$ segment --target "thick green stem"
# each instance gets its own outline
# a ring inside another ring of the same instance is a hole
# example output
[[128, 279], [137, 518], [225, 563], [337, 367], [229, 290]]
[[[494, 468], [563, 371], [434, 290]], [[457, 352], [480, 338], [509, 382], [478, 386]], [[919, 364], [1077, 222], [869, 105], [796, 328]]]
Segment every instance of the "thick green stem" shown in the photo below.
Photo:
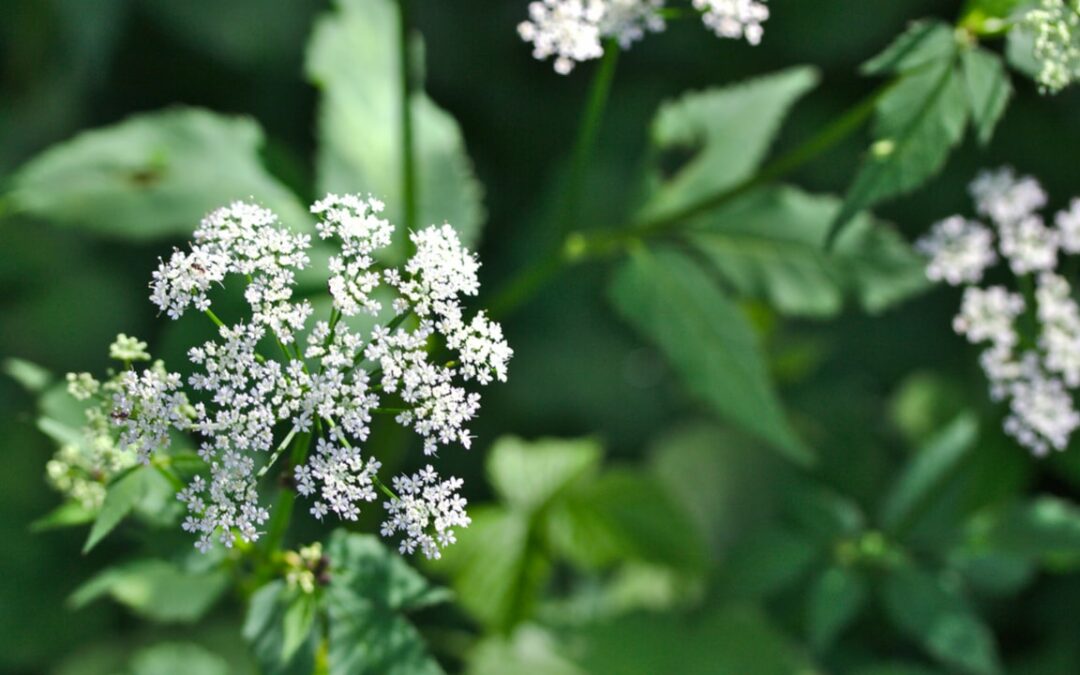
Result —
[[399, 19], [400, 100], [402, 192], [404, 213], [403, 217], [406, 231], [415, 231], [417, 224], [417, 208], [418, 200], [415, 170], [414, 133], [411, 102], [414, 88], [414, 70], [412, 66], [409, 23], [410, 19], [409, 4], [410, 0], [399, 0]]
[[609, 41], [605, 46], [603, 57], [591, 84], [585, 110], [580, 125], [572, 157], [568, 184], [564, 196], [563, 210], [557, 228], [560, 237], [564, 236], [574, 222], [578, 219], [581, 200], [600, 127], [609, 97], [620, 50], [617, 44]]

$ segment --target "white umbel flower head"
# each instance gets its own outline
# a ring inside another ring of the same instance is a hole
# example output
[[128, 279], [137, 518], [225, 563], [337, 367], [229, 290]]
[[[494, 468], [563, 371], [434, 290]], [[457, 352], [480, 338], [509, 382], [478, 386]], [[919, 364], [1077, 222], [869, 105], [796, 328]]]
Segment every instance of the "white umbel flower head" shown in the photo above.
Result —
[[917, 249], [930, 259], [927, 268], [927, 277], [933, 281], [944, 281], [953, 286], [965, 283], [978, 283], [982, 278], [984, 270], [996, 263], [997, 257], [994, 247], [994, 237], [989, 228], [975, 221], [971, 221], [959, 216], [953, 216], [935, 224], [928, 235], [919, 240], [916, 245]]
[[762, 24], [769, 19], [770, 12], [763, 0], [693, 0], [693, 7], [703, 13], [702, 22], [720, 38], [745, 39], [749, 44], [756, 45], [761, 42], [764, 32]]
[[1068, 209], [1058, 212], [1055, 217], [1055, 223], [1061, 251], [1072, 254], [1080, 253], [1080, 199], [1073, 199]]
[[431, 465], [427, 465], [424, 469], [410, 476], [404, 475], [393, 478], [393, 487], [399, 497], [384, 503], [389, 515], [380, 528], [384, 537], [401, 536], [398, 552], [411, 554], [418, 549], [429, 559], [441, 558], [441, 550], [456, 541], [455, 528], [468, 526], [471, 521], [465, 512], [466, 500], [458, 494], [463, 482], [456, 477], [441, 481]]
[[1019, 294], [1011, 293], [1001, 285], [983, 289], [976, 287], [965, 288], [960, 313], [954, 318], [953, 327], [957, 333], [966, 337], [973, 344], [988, 342], [996, 345], [1009, 346], [1016, 344], [1017, 337], [1014, 325], [1015, 320], [1024, 310], [1024, 301]]
[[1043, 373], [1034, 354], [1029, 354], [1023, 363], [1024, 375], [1010, 385], [1010, 413], [1005, 422], [1005, 431], [1038, 456], [1044, 456], [1052, 449], [1060, 451], [1065, 449], [1073, 432], [1080, 426], [1080, 414], [1076, 410], [1070, 393], [1061, 381]]
[[1023, 25], [1035, 34], [1034, 54], [1041, 67], [1036, 79], [1044, 93], [1056, 93], [1080, 78], [1080, 3], [1076, 0], [1041, 0], [1039, 6], [1029, 11], [1023, 18]]
[[1073, 297], [1071, 285], [1062, 277], [1048, 272], [1039, 276], [1036, 294], [1037, 314], [1041, 330], [1039, 344], [1045, 355], [1045, 366], [1046, 370], [1061, 377], [1069, 388], [1080, 387], [1080, 308]]
[[666, 0], [606, 0], [604, 15], [599, 24], [602, 37], [615, 39], [622, 49], [629, 49], [633, 43], [644, 38], [647, 32], [662, 32], [666, 25], [661, 13]]
[[1005, 225], [1000, 228], [1000, 246], [1002, 254], [1008, 259], [1010, 267], [1016, 276], [1035, 272], [1052, 271], [1057, 266], [1058, 243], [1059, 239], [1057, 231], [1047, 227], [1039, 216], [1032, 215], [1024, 218], [1014, 225]]
[[1029, 176], [1017, 177], [1012, 167], [1004, 167], [995, 171], [985, 171], [980, 173], [970, 185], [969, 190], [976, 204], [976, 211], [981, 215], [988, 217], [999, 227], [1006, 227], [1018, 223], [1044, 207], [1047, 202], [1047, 195], [1037, 180]]
[[533, 57], [542, 61], [554, 56], [554, 68], [557, 73], [567, 75], [572, 71], [576, 63], [598, 58], [604, 54], [601, 40], [600, 23], [605, 13], [604, 0], [537, 0], [528, 4], [529, 20], [519, 23], [518, 32], [522, 39], [533, 44]]

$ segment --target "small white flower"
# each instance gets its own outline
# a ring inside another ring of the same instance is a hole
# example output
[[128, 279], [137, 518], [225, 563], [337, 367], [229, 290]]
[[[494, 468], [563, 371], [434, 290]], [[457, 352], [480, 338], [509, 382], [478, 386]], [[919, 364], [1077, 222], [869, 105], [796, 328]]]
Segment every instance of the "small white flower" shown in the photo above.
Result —
[[429, 560], [441, 558], [441, 549], [455, 542], [455, 528], [466, 528], [472, 521], [465, 512], [466, 500], [458, 494], [463, 482], [456, 477], [441, 481], [432, 466], [428, 465], [421, 471], [411, 476], [394, 477], [393, 486], [399, 498], [384, 502], [389, 518], [382, 523], [381, 534], [386, 537], [403, 535], [398, 549], [402, 554], [413, 553], [418, 547]]
[[740, 39], [745, 38], [749, 44], [756, 45], [760, 43], [764, 33], [762, 24], [769, 19], [770, 12], [763, 0], [692, 0], [693, 7], [703, 13], [703, 23], [719, 37], [723, 38]]
[[1034, 54], [1041, 67], [1037, 79], [1043, 92], [1056, 93], [1080, 78], [1080, 5], [1074, 0], [1042, 0], [1039, 7], [1031, 10], [1023, 17], [1023, 24], [1035, 34]]
[[1069, 209], [1056, 213], [1055, 220], [1061, 249], [1070, 254], [1080, 253], [1080, 199], [1075, 199], [1071, 201]]
[[143, 361], [150, 361], [150, 354], [146, 351], [147, 343], [121, 333], [119, 333], [115, 341], [109, 346], [109, 358], [126, 362]]
[[977, 287], [969, 287], [965, 289], [960, 312], [954, 319], [953, 328], [959, 334], [967, 337], [974, 344], [990, 342], [996, 345], [1009, 346], [1016, 344], [1017, 337], [1013, 322], [1024, 310], [1024, 301], [1019, 294], [1011, 293], [1001, 286], [994, 286], [984, 290]]
[[605, 13], [604, 0], [537, 0], [528, 4], [529, 19], [518, 25], [518, 33], [523, 40], [533, 44], [533, 56], [540, 61], [555, 56], [554, 68], [557, 73], [565, 75], [572, 71], [576, 63], [598, 58], [604, 55], [599, 24]]
[[1005, 421], [1005, 431], [1038, 456], [1046, 455], [1051, 448], [1060, 451], [1065, 449], [1071, 435], [1080, 425], [1080, 415], [1074, 407], [1071, 395], [1060, 380], [1047, 376], [1041, 372], [1037, 357], [1032, 354], [1024, 360], [1024, 375], [1010, 385], [1010, 414]]
[[1017, 177], [1011, 167], [1004, 167], [995, 171], [983, 171], [975, 179], [968, 188], [976, 204], [976, 212], [989, 218], [1000, 227], [1008, 227], [1016, 224], [1030, 216], [1046, 205], [1048, 197], [1037, 180], [1029, 176]]
[[622, 49], [627, 49], [635, 42], [644, 38], [646, 32], [662, 32], [665, 28], [665, 22], [660, 13], [664, 6], [665, 0], [606, 0], [604, 15], [599, 24], [601, 36], [615, 39]]
[[1008, 259], [1010, 267], [1015, 274], [1020, 275], [1053, 270], [1057, 264], [1058, 242], [1058, 233], [1045, 225], [1040, 217], [1033, 215], [1025, 217], [1016, 224], [1004, 225], [1000, 228], [1000, 248], [1003, 255]]
[[918, 241], [915, 247], [930, 259], [927, 268], [927, 277], [933, 281], [943, 281], [954, 286], [963, 283], [978, 283], [986, 269], [996, 263], [997, 257], [994, 248], [994, 237], [989, 228], [977, 222], [967, 220], [960, 216], [953, 216], [935, 224], [929, 234]]
[[1039, 278], [1036, 296], [1038, 308], [1038, 317], [1041, 328], [1039, 343], [1045, 355], [1045, 366], [1048, 371], [1062, 377], [1069, 388], [1080, 387], [1080, 309], [1073, 297], [1070, 285], [1063, 277], [1044, 272]]

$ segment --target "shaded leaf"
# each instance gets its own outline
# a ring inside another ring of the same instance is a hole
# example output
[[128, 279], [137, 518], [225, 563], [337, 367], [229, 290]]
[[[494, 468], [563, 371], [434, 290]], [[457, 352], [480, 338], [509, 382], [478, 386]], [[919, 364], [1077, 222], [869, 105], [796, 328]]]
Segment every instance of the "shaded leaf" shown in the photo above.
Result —
[[866, 581], [855, 570], [846, 567], [832, 566], [824, 571], [811, 586], [808, 597], [807, 616], [809, 642], [818, 650], [827, 650], [839, 635], [856, 619], [865, 606], [868, 596]]
[[992, 52], [979, 48], [973, 48], [962, 52], [962, 65], [967, 89], [972, 123], [976, 131], [979, 142], [985, 145], [989, 143], [996, 127], [1006, 109], [1013, 92], [1013, 88], [1001, 58]]
[[680, 375], [689, 390], [707, 403], [722, 417], [767, 441], [794, 461], [804, 464], [812, 462], [812, 455], [790, 428], [778, 397], [774, 391], [753, 330], [739, 308], [721, 293], [710, 278], [693, 262], [673, 251], [663, 249], [653, 252], [638, 249], [619, 270], [610, 289], [611, 299], [622, 316], [659, 347]]
[[163, 560], [139, 560], [104, 570], [83, 584], [73, 592], [69, 600], [73, 607], [80, 608], [106, 595], [145, 618], [161, 622], [193, 622], [202, 617], [215, 603], [228, 585], [228, 577], [223, 571], [189, 572]]
[[951, 58], [956, 49], [953, 27], [939, 21], [923, 20], [912, 22], [906, 31], [902, 34], [881, 53], [861, 66], [861, 73], [869, 75], [877, 75], [910, 71], [932, 63]]
[[201, 675], [228, 675], [230, 671], [228, 663], [221, 657], [196, 644], [184, 643], [161, 643], [138, 651], [132, 659], [130, 667], [131, 675], [175, 675], [179, 673], [197, 673]]
[[770, 596], [788, 588], [808, 571], [822, 553], [816, 542], [797, 532], [777, 527], [771, 527], [750, 533], [731, 548], [729, 555], [721, 566], [720, 577], [727, 595], [739, 598], [756, 599]]
[[1006, 510], [982, 538], [982, 545], [999, 554], [1010, 554], [1040, 561], [1066, 565], [1071, 568], [1080, 563], [1080, 507], [1073, 503], [1054, 496], [1040, 496], [1028, 502], [1016, 505]]
[[262, 167], [258, 153], [264, 139], [257, 124], [248, 118], [229, 117], [194, 108], [176, 108], [159, 112], [137, 115], [112, 126], [85, 132], [69, 141], [52, 147], [25, 165], [13, 178], [12, 198], [17, 208], [53, 223], [85, 228], [106, 235], [141, 241], [191, 232], [208, 212], [236, 200], [254, 200], [274, 210], [286, 223], [296, 226], [310, 220], [297, 199]]
[[297, 595], [297, 591], [290, 591], [282, 581], [274, 581], [265, 585], [253, 594], [249, 602], [243, 629], [243, 636], [250, 646], [254, 659], [264, 675], [309, 675], [314, 672], [318, 635], [312, 630], [289, 658], [285, 659], [285, 616]]
[[83, 548], [84, 554], [90, 551], [122, 521], [151, 491], [154, 483], [164, 479], [151, 467], [137, 466], [121, 476], [109, 486], [102, 506], [95, 519]]
[[45, 515], [32, 522], [30, 526], [30, 531], [37, 532], [82, 525], [92, 522], [96, 516], [94, 512], [86, 509], [79, 501], [67, 501]]
[[659, 187], [641, 214], [647, 218], [664, 217], [713, 196], [747, 178], [760, 163], [791, 106], [817, 84], [819, 77], [815, 69], [798, 67], [723, 88], [690, 93], [661, 107], [652, 125], [652, 144], [661, 151], [688, 150], [695, 153], [690, 161]]
[[[389, 0], [335, 0], [335, 9], [318, 20], [307, 54], [307, 76], [321, 91], [318, 119], [320, 149], [317, 161], [317, 180], [319, 192], [370, 192], [386, 202], [386, 217], [404, 228], [404, 190], [402, 182], [401, 76], [399, 58], [399, 19], [397, 5]], [[477, 242], [484, 217], [480, 184], [474, 176], [458, 123], [421, 91], [414, 92], [411, 102], [417, 186], [417, 227], [450, 222], [468, 246]]]

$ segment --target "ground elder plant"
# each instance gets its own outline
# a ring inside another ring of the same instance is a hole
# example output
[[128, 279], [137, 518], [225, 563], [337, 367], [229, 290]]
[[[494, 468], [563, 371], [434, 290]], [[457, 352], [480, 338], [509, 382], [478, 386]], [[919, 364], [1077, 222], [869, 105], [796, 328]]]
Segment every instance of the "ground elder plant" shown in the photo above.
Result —
[[[703, 674], [1024, 675], [1080, 672], [1071, 610], [1080, 587], [1080, 469], [1073, 441], [1080, 426], [1080, 309], [1076, 296], [1080, 201], [1055, 202], [1039, 182], [1008, 167], [979, 173], [968, 188], [974, 207], [939, 220], [972, 165], [1034, 165], [1049, 186], [1069, 185], [1069, 96], [1049, 97], [1075, 80], [1076, 7], [1072, 1], [967, 0], [923, 18], [905, 15], [911, 3], [783, 3], [760, 0], [518, 0], [496, 9], [422, 0], [334, 0], [313, 18], [302, 68], [312, 96], [298, 96], [297, 73], [272, 59], [302, 22], [285, 1], [270, 14], [241, 1], [220, 12], [147, 0], [128, 18], [129, 3], [52, 3], [45, 14], [75, 12], [61, 43], [84, 61], [86, 45], [127, 34], [108, 53], [147, 55], [130, 30], [152, 28], [200, 100], [246, 101], [268, 121], [182, 106], [133, 115], [45, 149], [0, 182], [0, 224], [7, 225], [0, 306], [15, 344], [70, 375], [12, 357], [2, 368], [33, 400], [2, 399], [20, 414], [0, 423], [13, 452], [1, 494], [35, 509], [33, 487], [53, 487], [62, 502], [30, 525], [37, 539], [0, 538], [18, 585], [13, 602], [0, 585], [0, 669], [86, 675], [179, 673], [301, 675]], [[29, 123], [56, 124], [53, 109], [10, 115], [15, 138], [38, 139]], [[49, 629], [36, 662], [20, 651], [39, 620]], [[113, 72], [85, 89], [132, 86]], [[238, 40], [249, 23], [267, 26], [266, 39]], [[254, 97], [232, 77], [257, 70]], [[162, 94], [136, 87], [115, 105]], [[446, 32], [425, 48], [417, 27]], [[35, 89], [35, 101], [68, 101]]]

